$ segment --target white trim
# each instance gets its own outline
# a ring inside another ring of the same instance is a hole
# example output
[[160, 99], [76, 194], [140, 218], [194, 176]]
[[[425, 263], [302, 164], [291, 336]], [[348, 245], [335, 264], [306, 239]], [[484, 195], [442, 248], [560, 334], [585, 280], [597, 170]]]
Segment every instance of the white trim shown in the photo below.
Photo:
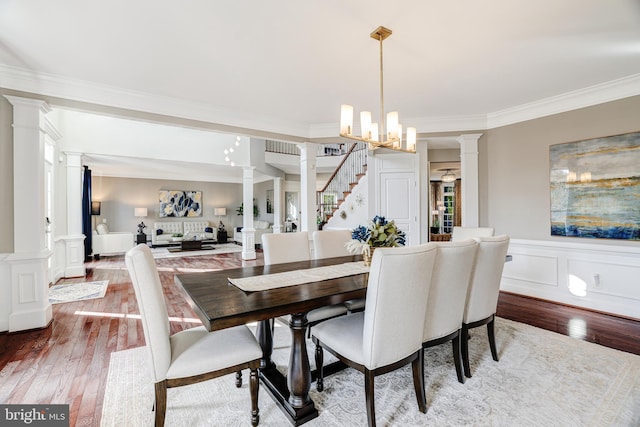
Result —
[[637, 245], [629, 246], [602, 244], [597, 244], [589, 242], [550, 240], [533, 240], [513, 238], [509, 240], [511, 244], [526, 245], [534, 247], [547, 248], [556, 248], [582, 250], [586, 250], [598, 252], [608, 252], [614, 254], [633, 254], [640, 255], [640, 249]]
[[[307, 126], [299, 123], [286, 123], [259, 115], [212, 107], [206, 104], [186, 101], [175, 98], [162, 96], [67, 78], [45, 73], [38, 73], [16, 67], [0, 64], [0, 87], [66, 99], [171, 116], [227, 126], [243, 128], [248, 135], [252, 130], [260, 132], [270, 132], [306, 138], [317, 138], [337, 136], [339, 127], [337, 123], [326, 123]], [[599, 104], [640, 94], [640, 73], [622, 78], [498, 111], [475, 115], [416, 118], [404, 120], [405, 126], [414, 126], [421, 132], [484, 130]], [[239, 129], [226, 129], [230, 131]]]
[[[215, 108], [207, 104], [187, 101], [171, 97], [163, 96], [75, 79], [71, 79], [45, 73], [40, 73], [0, 64], [0, 87], [37, 94], [119, 108], [128, 109], [211, 123], [215, 123], [227, 126], [243, 128], [248, 135], [251, 130], [258, 131], [280, 133], [305, 137], [309, 131], [307, 127], [299, 124], [279, 122], [268, 118], [263, 114], [248, 114], [244, 112], [225, 109]], [[227, 129], [227, 132], [238, 131], [238, 129]], [[56, 105], [55, 101], [51, 101], [51, 105]]]
[[[501, 284], [501, 290], [628, 317], [640, 319], [640, 310], [638, 306], [640, 291], [637, 286], [637, 278], [640, 274], [640, 263], [638, 257], [640, 250], [637, 246], [616, 246], [601, 244], [554, 240], [550, 241], [542, 241], [519, 239], [510, 239], [509, 254], [513, 255], [513, 260], [505, 264]], [[585, 296], [577, 295], [571, 292], [569, 284], [575, 280], [584, 284]]]
[[559, 95], [543, 99], [500, 111], [487, 114], [487, 128], [490, 129], [560, 113], [574, 110], [629, 97], [640, 94], [640, 74], [633, 75]]

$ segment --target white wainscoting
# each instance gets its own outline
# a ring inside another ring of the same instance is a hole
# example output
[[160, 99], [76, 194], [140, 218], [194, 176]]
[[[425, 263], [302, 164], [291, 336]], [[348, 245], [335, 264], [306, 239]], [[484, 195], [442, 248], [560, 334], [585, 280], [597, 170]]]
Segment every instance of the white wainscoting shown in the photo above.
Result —
[[628, 246], [600, 245], [585, 243], [512, 239], [510, 243], [509, 252], [513, 257], [512, 261], [505, 264], [501, 285], [502, 290], [578, 306], [628, 317], [640, 319], [640, 247]]

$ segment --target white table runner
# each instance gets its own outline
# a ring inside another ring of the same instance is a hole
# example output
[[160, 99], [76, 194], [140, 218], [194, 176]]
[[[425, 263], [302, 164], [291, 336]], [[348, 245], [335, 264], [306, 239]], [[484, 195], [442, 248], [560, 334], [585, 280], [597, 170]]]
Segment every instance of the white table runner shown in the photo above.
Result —
[[286, 272], [241, 278], [228, 278], [229, 282], [245, 292], [249, 292], [260, 291], [303, 284], [308, 283], [360, 274], [369, 272], [369, 266], [364, 266], [363, 261], [347, 263]]

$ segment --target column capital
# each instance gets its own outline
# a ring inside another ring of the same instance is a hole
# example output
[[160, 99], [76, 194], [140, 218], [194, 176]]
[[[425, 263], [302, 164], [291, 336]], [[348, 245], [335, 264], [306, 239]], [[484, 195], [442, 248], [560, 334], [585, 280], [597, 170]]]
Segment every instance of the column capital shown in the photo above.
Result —
[[477, 152], [478, 148], [478, 142], [479, 138], [484, 134], [478, 133], [476, 134], [464, 134], [460, 135], [457, 139], [460, 144], [462, 152]]
[[46, 114], [52, 111], [51, 107], [48, 105], [46, 101], [36, 99], [20, 97], [8, 95], [3, 96], [15, 107], [27, 107], [36, 108], [42, 113]]
[[66, 157], [66, 166], [69, 167], [81, 167], [82, 165], [82, 155], [81, 153], [73, 152], [67, 152], [65, 151], [64, 153]]

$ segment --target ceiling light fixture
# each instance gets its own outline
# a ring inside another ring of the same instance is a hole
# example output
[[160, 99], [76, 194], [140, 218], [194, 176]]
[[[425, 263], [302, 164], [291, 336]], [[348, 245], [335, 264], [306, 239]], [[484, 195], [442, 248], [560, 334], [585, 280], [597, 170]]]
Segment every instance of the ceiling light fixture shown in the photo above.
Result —
[[380, 26], [369, 35], [379, 41], [380, 49], [380, 126], [376, 123], [372, 123], [371, 112], [367, 111], [361, 111], [360, 116], [361, 136], [359, 137], [353, 134], [353, 106], [344, 104], [341, 107], [340, 136], [350, 139], [368, 143], [369, 149], [373, 150], [381, 147], [399, 151], [415, 153], [416, 147], [416, 129], [413, 127], [408, 127], [406, 137], [406, 147], [403, 148], [402, 135], [402, 126], [398, 121], [398, 112], [391, 112], [387, 114], [385, 125], [384, 111], [383, 70], [383, 41], [393, 33], [390, 29]]
[[456, 176], [452, 171], [451, 169], [446, 169], [445, 173], [441, 175], [441, 181], [447, 183], [453, 182], [456, 180]]
[[[235, 166], [235, 162], [230, 160], [232, 159], [228, 156], [232, 153], [234, 153], [234, 149], [233, 146], [226, 149], [224, 149], [225, 161], [225, 162], [229, 163], [230, 166], [233, 167]], [[236, 136], [236, 138], [234, 144], [237, 147], [241, 146], [240, 145], [240, 136]]]

